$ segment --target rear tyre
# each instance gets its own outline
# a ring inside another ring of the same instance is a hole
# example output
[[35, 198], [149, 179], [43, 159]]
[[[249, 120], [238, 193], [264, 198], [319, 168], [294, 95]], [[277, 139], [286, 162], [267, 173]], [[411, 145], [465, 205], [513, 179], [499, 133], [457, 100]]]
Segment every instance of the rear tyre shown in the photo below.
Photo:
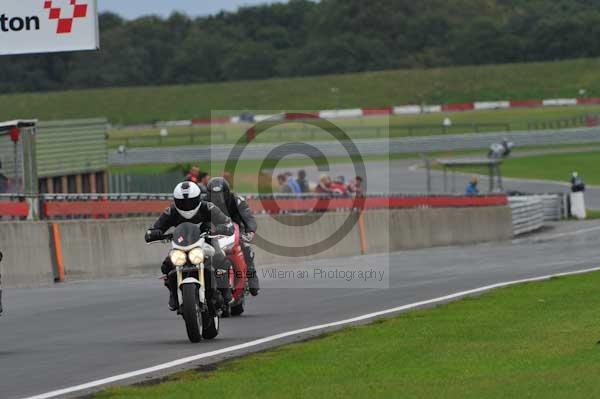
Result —
[[204, 327], [202, 333], [202, 337], [207, 340], [214, 339], [218, 335], [219, 331], [220, 321], [220, 317], [217, 315], [211, 315], [212, 312], [205, 312], [202, 314], [203, 324]]
[[223, 311], [222, 316], [224, 318], [229, 318], [231, 315], [231, 308], [227, 303], [225, 306], [224, 304], [222, 311]]
[[201, 341], [203, 333], [203, 318], [200, 309], [198, 286], [191, 284], [187, 284], [182, 287], [182, 292], [183, 302], [182, 306], [183, 310], [182, 314], [185, 321], [188, 338], [193, 343], [197, 343]]
[[243, 314], [244, 312], [244, 305], [242, 302], [241, 304], [234, 306], [231, 307], [231, 315], [234, 316], [239, 316]]

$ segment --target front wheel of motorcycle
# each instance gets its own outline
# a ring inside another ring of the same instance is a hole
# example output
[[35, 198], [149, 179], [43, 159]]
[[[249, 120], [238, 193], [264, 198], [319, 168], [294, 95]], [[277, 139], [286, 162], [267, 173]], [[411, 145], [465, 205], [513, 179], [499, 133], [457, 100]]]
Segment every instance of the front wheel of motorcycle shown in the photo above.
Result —
[[199, 300], [199, 294], [197, 286], [192, 284], [187, 284], [182, 287], [182, 296], [183, 302], [182, 306], [183, 310], [183, 317], [185, 321], [188, 338], [193, 343], [197, 343], [201, 341], [203, 333], [202, 317]]

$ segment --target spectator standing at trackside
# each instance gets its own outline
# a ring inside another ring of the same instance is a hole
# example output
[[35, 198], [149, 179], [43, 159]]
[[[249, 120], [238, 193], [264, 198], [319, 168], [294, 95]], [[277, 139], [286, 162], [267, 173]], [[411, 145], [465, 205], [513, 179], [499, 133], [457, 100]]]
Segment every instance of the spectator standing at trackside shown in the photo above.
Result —
[[209, 182], [211, 178], [207, 172], [201, 172], [203, 171], [199, 172], [199, 181], [196, 183], [200, 186], [201, 190], [206, 190]]
[[200, 172], [201, 174], [199, 167], [195, 166], [193, 166], [190, 170], [188, 174], [186, 176], [185, 180], [189, 182], [193, 182], [197, 184], [199, 183], [200, 179]]
[[348, 186], [348, 191], [353, 194], [357, 196], [361, 196], [364, 194], [363, 191], [362, 185], [363, 181], [362, 177], [358, 176], [353, 180], [352, 180]]
[[330, 189], [333, 194], [338, 195], [344, 196], [348, 195], [348, 187], [345, 182], [345, 178], [342, 176], [338, 176], [335, 180], [335, 181], [330, 184]]
[[571, 191], [574, 193], [581, 192], [585, 192], [586, 190], [586, 186], [583, 180], [579, 175], [577, 171], [572, 173], [571, 184]]
[[302, 191], [300, 186], [295, 178], [291, 172], [286, 172], [286, 175], [285, 173], [287, 184], [292, 188], [292, 192], [296, 194], [302, 194]]
[[316, 188], [315, 192], [319, 194], [331, 194], [332, 191], [330, 187], [331, 185], [331, 181], [330, 177], [326, 175], [322, 175], [320, 179], [319, 184]]
[[466, 195], [469, 196], [475, 196], [479, 195], [479, 191], [478, 186], [479, 181], [477, 177], [473, 177], [468, 184], [466, 190]]
[[301, 169], [298, 173], [298, 175], [297, 182], [299, 186], [302, 193], [309, 193], [310, 191], [310, 186], [306, 176], [306, 171]]
[[279, 192], [285, 194], [293, 194], [294, 192], [291, 186], [288, 184], [286, 175], [284, 174], [279, 174], [277, 177], [278, 182], [279, 186]]

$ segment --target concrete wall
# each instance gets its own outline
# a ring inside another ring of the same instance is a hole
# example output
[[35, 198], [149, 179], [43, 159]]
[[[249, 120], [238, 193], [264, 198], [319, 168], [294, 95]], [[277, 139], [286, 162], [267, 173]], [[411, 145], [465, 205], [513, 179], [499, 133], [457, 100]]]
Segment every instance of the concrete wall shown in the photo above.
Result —
[[0, 265], [2, 273], [2, 284], [6, 287], [24, 287], [48, 285], [54, 282], [54, 275], [50, 237], [48, 225], [44, 223], [20, 222], [0, 223], [0, 249], [3, 253], [4, 258]]
[[[484, 207], [479, 208], [380, 210], [366, 212], [364, 216], [365, 235], [368, 243], [368, 253], [376, 253], [437, 246], [464, 245], [482, 242], [506, 240], [512, 237], [511, 213], [509, 207]], [[78, 280], [111, 278], [145, 275], [159, 275], [160, 265], [170, 249], [165, 244], [146, 245], [143, 239], [144, 233], [153, 219], [129, 219], [131, 220], [69, 221], [58, 223], [61, 237], [66, 280]], [[275, 218], [264, 215], [258, 216], [259, 231], [264, 240], [291, 248], [269, 248], [265, 242], [257, 242], [256, 255], [257, 264], [265, 264], [301, 260], [361, 255], [361, 242], [357, 213], [340, 212], [315, 215], [285, 215]], [[5, 287], [46, 285], [54, 280], [54, 263], [48, 224], [43, 223], [12, 222], [0, 224], [0, 249], [4, 251], [3, 280]], [[349, 231], [333, 243], [325, 241], [348, 220]], [[284, 251], [289, 256], [284, 256], [277, 251]]]
[[369, 246], [369, 252], [376, 253], [442, 246], [468, 245], [476, 243], [507, 240], [512, 238], [512, 225], [511, 212], [508, 207], [482, 207], [480, 208], [427, 209], [409, 209], [373, 211], [365, 213], [365, 225]]
[[144, 233], [151, 224], [153, 220], [143, 219], [129, 219], [125, 220], [91, 221], [72, 221], [59, 223], [66, 279], [76, 280], [87, 279], [95, 279], [154, 274], [159, 274], [161, 263], [168, 254], [169, 246], [162, 244], [147, 245], [144, 240]]
[[[272, 248], [267, 242], [266, 246], [258, 240], [255, 247], [256, 257], [256, 263], [267, 264], [281, 262], [289, 262], [295, 259], [302, 260], [360, 255], [360, 239], [356, 213], [342, 212], [338, 213], [326, 213], [315, 215], [304, 215], [300, 216], [284, 215], [276, 218], [266, 215], [258, 216], [259, 234], [270, 243], [290, 248], [286, 252], [288, 256], [277, 253], [284, 248]], [[349, 232], [345, 234], [335, 234], [349, 218]], [[333, 236], [334, 240], [327, 240]]]

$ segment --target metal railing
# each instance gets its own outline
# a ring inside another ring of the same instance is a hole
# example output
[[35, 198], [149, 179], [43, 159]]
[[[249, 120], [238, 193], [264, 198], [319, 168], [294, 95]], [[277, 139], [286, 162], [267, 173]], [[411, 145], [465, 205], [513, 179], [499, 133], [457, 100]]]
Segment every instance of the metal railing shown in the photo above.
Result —
[[558, 129], [564, 129], [582, 127], [594, 127], [599, 125], [599, 114], [587, 114], [577, 116], [554, 119], [533, 121], [528, 122], [528, 130], [533, 131], [537, 130]]
[[509, 198], [509, 202], [512, 212], [513, 228], [515, 236], [533, 232], [542, 228], [547, 222], [558, 221], [568, 218], [567, 195], [563, 193], [557, 194], [548, 194], [520, 196], [513, 196]]
[[516, 236], [533, 232], [541, 229], [544, 225], [544, 208], [542, 198], [532, 197], [510, 197], [509, 202], [512, 213], [513, 234]]

